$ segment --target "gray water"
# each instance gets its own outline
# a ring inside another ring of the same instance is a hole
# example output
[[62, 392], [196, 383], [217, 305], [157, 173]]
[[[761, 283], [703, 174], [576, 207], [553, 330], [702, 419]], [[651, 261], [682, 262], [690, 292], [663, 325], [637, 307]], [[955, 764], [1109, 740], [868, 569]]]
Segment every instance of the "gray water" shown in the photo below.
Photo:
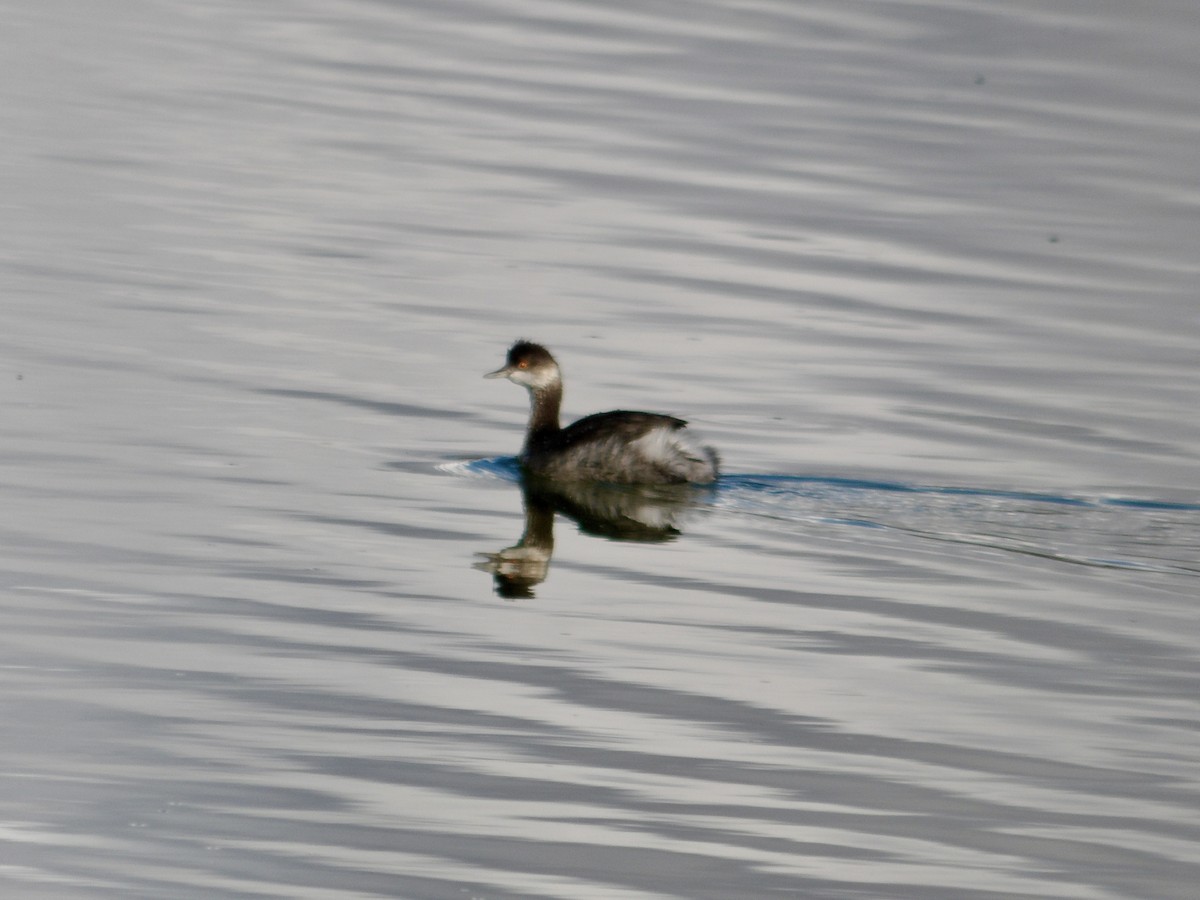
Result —
[[[566, 898], [1193, 899], [1200, 879], [1200, 318], [1196, 144], [1200, 134], [1200, 34], [1193, 4], [728, 2], [511, 0], [211, 2], [6, 3], [0, 71], [0, 415], [0, 684], [0, 884], [5, 898]], [[514, 467], [527, 401], [515, 386], [481, 380], [518, 336], [545, 341], [564, 363], [569, 416], [620, 406], [683, 414], [723, 453], [727, 475], [712, 490], [524, 493]]]

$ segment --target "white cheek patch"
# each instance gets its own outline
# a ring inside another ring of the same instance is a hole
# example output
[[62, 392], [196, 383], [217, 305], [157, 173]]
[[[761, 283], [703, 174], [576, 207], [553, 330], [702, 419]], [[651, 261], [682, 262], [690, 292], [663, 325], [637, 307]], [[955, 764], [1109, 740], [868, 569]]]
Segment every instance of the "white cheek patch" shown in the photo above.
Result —
[[509, 377], [512, 382], [537, 390], [542, 390], [558, 382], [557, 372], [552, 368], [539, 368], [530, 370], [515, 369]]
[[532, 376], [532, 381], [534, 388], [543, 389], [560, 382], [560, 377], [558, 371], [553, 368], [540, 368]]

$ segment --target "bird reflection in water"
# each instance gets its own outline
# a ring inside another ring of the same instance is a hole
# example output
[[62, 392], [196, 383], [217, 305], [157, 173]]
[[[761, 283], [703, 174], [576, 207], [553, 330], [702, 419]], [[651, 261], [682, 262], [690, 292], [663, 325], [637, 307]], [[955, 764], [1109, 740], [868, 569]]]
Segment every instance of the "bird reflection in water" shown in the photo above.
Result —
[[525, 521], [524, 531], [518, 543], [494, 553], [482, 553], [474, 568], [492, 573], [496, 592], [505, 599], [532, 598], [535, 587], [546, 579], [554, 544], [554, 517], [559, 513], [573, 520], [583, 533], [618, 541], [661, 543], [672, 541], [681, 534], [682, 521], [688, 511], [696, 509], [696, 500], [710, 493], [713, 488], [688, 484], [670, 485], [610, 485], [582, 482], [554, 482], [527, 476], [521, 480]]

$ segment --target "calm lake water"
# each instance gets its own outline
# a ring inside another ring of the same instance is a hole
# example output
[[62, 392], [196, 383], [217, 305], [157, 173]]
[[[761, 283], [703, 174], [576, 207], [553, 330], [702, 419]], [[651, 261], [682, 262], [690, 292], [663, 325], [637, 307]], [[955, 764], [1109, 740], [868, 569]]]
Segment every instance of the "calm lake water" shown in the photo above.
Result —
[[[149, 898], [700, 900], [776, 896], [889, 900], [1193, 900], [1200, 877], [1200, 199], [1200, 33], [1193, 3], [904, 3], [526, 0], [49, 1], [7, 5], [0, 68], [0, 312], [0, 686], [0, 879], [6, 899]], [[514, 470], [527, 401], [514, 385], [481, 380], [517, 336], [546, 342], [565, 366], [568, 416], [621, 406], [682, 414], [722, 452], [728, 474], [713, 488], [685, 491], [535, 491]]]

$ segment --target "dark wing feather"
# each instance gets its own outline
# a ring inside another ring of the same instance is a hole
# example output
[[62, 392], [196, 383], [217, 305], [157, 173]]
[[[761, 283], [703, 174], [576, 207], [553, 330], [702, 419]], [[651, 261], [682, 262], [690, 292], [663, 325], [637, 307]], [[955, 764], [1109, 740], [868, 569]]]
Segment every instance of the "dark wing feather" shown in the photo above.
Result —
[[631, 442], [658, 428], [680, 429], [686, 425], [686, 421], [670, 415], [620, 410], [616, 410], [587, 416], [573, 423], [560, 433], [559, 440], [564, 448], [604, 438], [618, 437], [627, 442]]

